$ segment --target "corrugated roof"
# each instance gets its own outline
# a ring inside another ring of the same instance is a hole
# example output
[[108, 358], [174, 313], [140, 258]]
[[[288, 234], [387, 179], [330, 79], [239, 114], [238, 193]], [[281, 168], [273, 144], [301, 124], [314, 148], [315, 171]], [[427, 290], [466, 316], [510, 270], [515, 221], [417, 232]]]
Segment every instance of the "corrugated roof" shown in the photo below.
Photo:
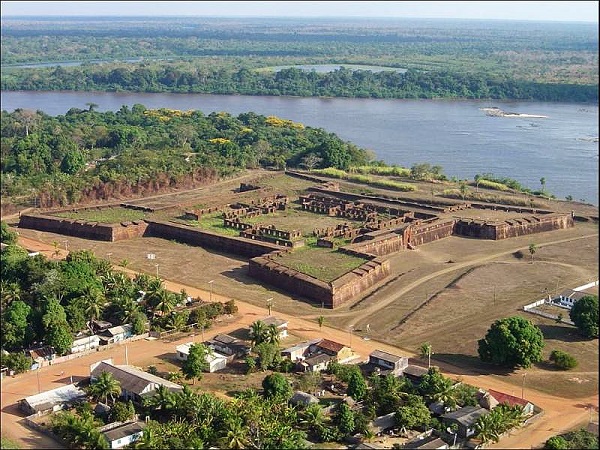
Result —
[[112, 429], [103, 433], [103, 435], [107, 438], [109, 442], [112, 442], [125, 437], [130, 436], [136, 433], [142, 432], [146, 425], [144, 422], [138, 421], [124, 424], [118, 427]]
[[121, 388], [133, 393], [140, 394], [145, 390], [150, 383], [162, 385], [172, 390], [181, 390], [182, 386], [138, 369], [124, 365], [115, 366], [103, 361], [91, 371], [91, 376], [95, 378], [99, 377], [102, 372], [108, 372], [112, 374], [114, 378], [120, 382]]
[[326, 339], [322, 339], [321, 341], [317, 343], [317, 347], [337, 353], [342, 350], [345, 346], [339, 343]]
[[380, 350], [375, 350], [369, 355], [376, 358], [386, 361], [394, 363], [402, 360], [403, 357], [396, 355]]
[[480, 416], [488, 414], [490, 412], [486, 409], [478, 406], [467, 406], [457, 410], [453, 412], [447, 413], [441, 416], [442, 418], [447, 419], [455, 420], [464, 425], [465, 426], [469, 426], [476, 422], [476, 421]]
[[268, 326], [272, 324], [273, 324], [277, 327], [279, 327], [288, 323], [286, 320], [281, 319], [274, 316], [268, 316], [260, 320], [259, 318], [259, 320]]
[[497, 391], [488, 388], [488, 394], [498, 401], [498, 403], [506, 403], [511, 406], [518, 405], [525, 407], [529, 403], [531, 403], [526, 400], [507, 394]]
[[37, 411], [43, 411], [51, 408], [56, 405], [69, 403], [86, 397], [86, 393], [81, 389], [77, 387], [73, 384], [69, 384], [25, 398], [24, 401], [33, 409]]

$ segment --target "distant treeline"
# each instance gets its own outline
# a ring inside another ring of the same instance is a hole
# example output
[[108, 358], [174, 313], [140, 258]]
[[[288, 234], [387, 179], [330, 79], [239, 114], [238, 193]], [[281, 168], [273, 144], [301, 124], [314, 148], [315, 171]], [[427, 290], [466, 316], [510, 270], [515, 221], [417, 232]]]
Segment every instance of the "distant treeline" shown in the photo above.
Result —
[[272, 72], [259, 71], [242, 68], [238, 70], [215, 69], [168, 63], [156, 64], [129, 64], [125, 66], [93, 65], [66, 68], [60, 67], [33, 70], [14, 69], [2, 75], [1, 90], [49, 90], [161, 92], [221, 94], [315, 96], [374, 98], [435, 98], [504, 99], [561, 102], [598, 102], [598, 85], [591, 85], [539, 83], [480, 74], [409, 70], [405, 74], [392, 71], [373, 72], [365, 70], [353, 70], [343, 67], [332, 72], [320, 73], [293, 68]]

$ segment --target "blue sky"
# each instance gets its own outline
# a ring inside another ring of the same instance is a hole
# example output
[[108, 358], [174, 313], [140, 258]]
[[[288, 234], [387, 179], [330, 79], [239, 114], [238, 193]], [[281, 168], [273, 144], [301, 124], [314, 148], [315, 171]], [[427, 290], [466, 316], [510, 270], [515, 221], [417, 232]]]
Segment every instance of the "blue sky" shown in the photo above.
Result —
[[1, 17], [19, 15], [53, 15], [57, 16], [76, 15], [94, 16], [98, 15], [201, 16], [296, 17], [393, 17], [416, 18], [447, 18], [525, 20], [598, 22], [599, 1], [384, 1], [187, 1], [150, 1], [144, 2], [104, 1], [1, 1]]

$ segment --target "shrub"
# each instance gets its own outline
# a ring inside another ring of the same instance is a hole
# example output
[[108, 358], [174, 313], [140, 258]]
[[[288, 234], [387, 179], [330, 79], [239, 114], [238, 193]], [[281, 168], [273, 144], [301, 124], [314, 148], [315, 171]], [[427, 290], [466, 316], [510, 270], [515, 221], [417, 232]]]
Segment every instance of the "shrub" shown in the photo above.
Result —
[[577, 360], [574, 357], [567, 353], [559, 350], [553, 350], [549, 358], [550, 361], [554, 362], [557, 367], [563, 370], [568, 370], [576, 367], [578, 364]]

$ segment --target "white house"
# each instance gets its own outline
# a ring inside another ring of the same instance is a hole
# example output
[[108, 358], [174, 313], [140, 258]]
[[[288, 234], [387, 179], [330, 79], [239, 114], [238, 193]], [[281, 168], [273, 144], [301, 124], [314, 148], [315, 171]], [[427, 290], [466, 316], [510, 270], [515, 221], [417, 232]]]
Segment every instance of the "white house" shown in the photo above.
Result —
[[559, 306], [563, 307], [567, 309], [571, 309], [576, 302], [582, 298], [588, 295], [584, 292], [576, 291], [571, 289], [567, 289], [558, 296], [554, 301], [557, 301]]
[[146, 424], [140, 420], [135, 422], [119, 423], [109, 424], [102, 428], [101, 429], [102, 434], [108, 442], [111, 449], [117, 449], [122, 448], [138, 440], [142, 435]]
[[386, 371], [390, 371], [397, 375], [401, 375], [403, 371], [408, 365], [408, 358], [399, 356], [384, 351], [378, 350], [374, 350], [369, 356], [369, 363]]
[[76, 353], [84, 351], [93, 349], [99, 347], [100, 343], [100, 339], [96, 334], [91, 336], [85, 336], [77, 339], [73, 341], [71, 348], [71, 353]]
[[268, 316], [258, 320], [264, 323], [267, 327], [271, 325], [275, 325], [275, 326], [279, 331], [279, 335], [280, 339], [285, 339], [288, 335], [288, 321], [278, 318], [274, 316]]
[[69, 385], [61, 386], [57, 388], [27, 397], [19, 401], [20, 408], [27, 414], [40, 414], [57, 411], [62, 409], [66, 406], [71, 405], [86, 398], [86, 393], [81, 389], [72, 384]]
[[127, 365], [113, 365], [112, 360], [108, 359], [91, 365], [90, 382], [94, 383], [102, 372], [108, 372], [112, 374], [114, 378], [120, 382], [122, 392], [121, 396], [126, 400], [130, 399], [136, 402], [140, 403], [143, 397], [154, 392], [161, 385], [167, 388], [171, 391], [182, 391], [182, 386], [152, 374]]
[[[207, 355], [206, 360], [208, 362], [209, 366], [208, 372], [212, 373], [225, 368], [227, 364], [228, 360], [228, 356], [222, 354], [212, 350], [212, 352]], [[186, 361], [189, 355], [190, 346], [194, 345], [194, 342], [189, 342], [184, 344], [178, 345], [176, 348], [176, 358], [181, 361]]]
[[112, 327], [100, 333], [99, 337], [103, 344], [109, 344], [125, 340], [133, 335], [133, 328], [131, 324], [124, 324], [126, 325]]

